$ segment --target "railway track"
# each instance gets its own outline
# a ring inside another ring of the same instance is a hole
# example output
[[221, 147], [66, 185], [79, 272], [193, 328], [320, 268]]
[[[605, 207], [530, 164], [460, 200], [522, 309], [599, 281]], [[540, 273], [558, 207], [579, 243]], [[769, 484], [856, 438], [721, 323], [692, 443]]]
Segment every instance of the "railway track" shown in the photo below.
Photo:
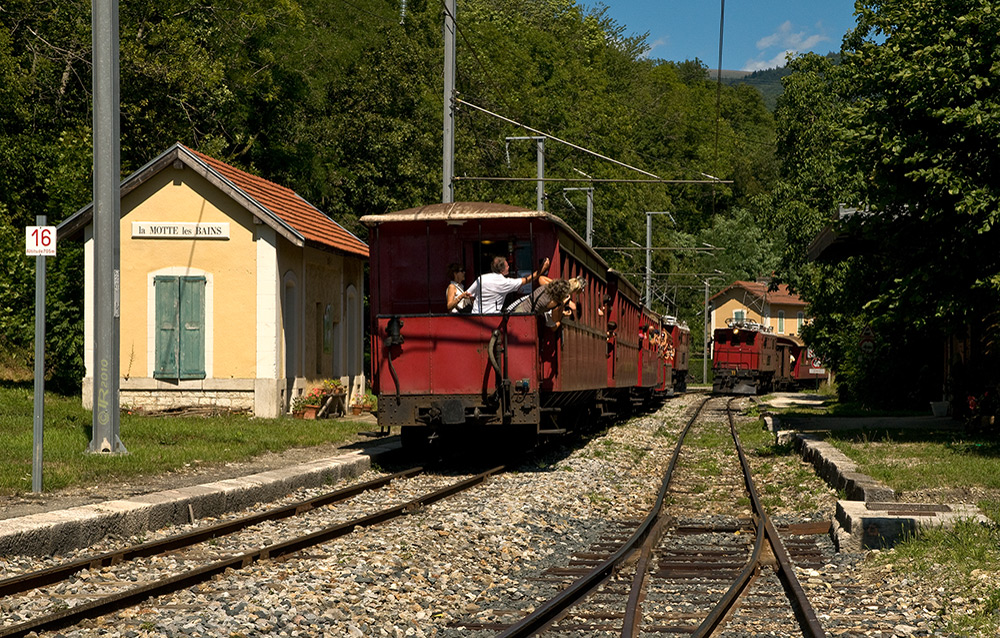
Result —
[[[507, 627], [495, 626], [502, 638], [547, 634], [563, 636], [624, 636], [687, 634], [695, 636], [741, 636], [762, 634], [818, 637], [826, 635], [798, 579], [784, 540], [763, 509], [733, 421], [732, 399], [725, 407], [737, 462], [728, 467], [716, 467], [699, 457], [698, 442], [718, 435], [702, 416], [708, 406], [720, 405], [721, 399], [708, 397], [698, 406], [681, 432], [662, 481], [656, 504], [642, 521], [619, 521], [587, 552], [578, 553], [567, 568], [552, 569], [543, 575], [563, 590], [519, 621]], [[803, 564], [820, 551], [807, 540], [816, 525], [785, 529], [785, 536], [797, 538], [792, 548]], [[715, 490], [711, 501], [720, 513], [705, 516], [706, 493]]]
[[[303, 519], [327, 506], [421, 475], [424, 469], [418, 467], [302, 501], [171, 537], [69, 562], [50, 568], [22, 574], [0, 581], [0, 607], [3, 611], [3, 623], [0, 627], [0, 637], [6, 638], [59, 629], [138, 604], [151, 598], [203, 583], [230, 569], [240, 569], [264, 560], [279, 560], [348, 534], [360, 527], [370, 527], [405, 515], [479, 485], [492, 475], [505, 470], [502, 466], [416, 495], [410, 494], [388, 507], [332, 523], [317, 517], [305, 522], [306, 533], [275, 529], [275, 537], [282, 538], [264, 546], [246, 547], [239, 537], [240, 531], [293, 518]], [[120, 568], [127, 565], [130, 570], [145, 560], [153, 574], [147, 582], [136, 583], [133, 576], [119, 575]], [[58, 587], [72, 583], [68, 597]], [[52, 605], [59, 599], [74, 602]]]
[[[301, 515], [254, 523], [244, 534], [212, 536], [187, 549], [174, 548], [160, 557], [127, 556], [125, 550], [82, 559], [71, 577], [17, 594], [9, 587], [0, 597], [0, 636], [45, 630], [17, 627], [52, 613], [88, 605], [99, 597], [118, 595], [255, 550], [268, 550], [242, 569], [228, 569], [209, 581], [162, 595], [136, 590], [130, 607], [98, 616], [92, 609], [61, 632], [66, 636], [145, 635], [203, 636], [238, 635], [435, 635], [445, 638], [497, 636], [544, 608], [555, 595], [600, 569], [595, 588], [573, 607], [556, 613], [536, 633], [563, 636], [620, 636], [626, 623], [638, 622], [631, 636], [694, 634], [752, 558], [757, 526], [737, 463], [731, 463], [724, 404], [714, 400], [691, 417], [702, 398], [691, 392], [681, 401], [669, 402], [659, 414], [628, 421], [575, 448], [552, 450], [488, 481], [478, 489], [428, 507], [425, 496], [447, 487], [456, 480], [428, 473], [396, 479], [330, 507], [294, 504], [288, 509], [306, 509]], [[750, 457], [766, 481], [768, 503], [781, 518], [773, 522], [828, 633], [839, 636], [891, 635], [896, 625], [915, 624], [913, 613], [896, 600], [906, 592], [860, 582], [853, 570], [861, 556], [835, 552], [829, 533], [828, 502], [810, 500], [819, 480], [766, 453]], [[806, 635], [788, 601], [767, 542], [763, 542], [762, 559], [744, 594], [712, 634], [725, 636]], [[294, 536], [304, 536], [409, 502], [409, 514], [384, 525], [365, 524], [350, 535], [318, 547], [280, 554], [281, 542]], [[644, 536], [659, 540], [643, 553], [641, 540], [610, 571], [602, 566], [639, 532], [651, 508], [660, 501], [662, 513]], [[662, 474], [683, 430], [686, 434], [669, 489], [660, 494], [650, 478]], [[50, 559], [4, 559], [0, 565], [10, 575], [53, 565]], [[748, 444], [762, 445], [746, 427], [739, 431]], [[637, 572], [645, 575], [639, 588], [634, 586]], [[121, 547], [112, 538], [103, 547]]]

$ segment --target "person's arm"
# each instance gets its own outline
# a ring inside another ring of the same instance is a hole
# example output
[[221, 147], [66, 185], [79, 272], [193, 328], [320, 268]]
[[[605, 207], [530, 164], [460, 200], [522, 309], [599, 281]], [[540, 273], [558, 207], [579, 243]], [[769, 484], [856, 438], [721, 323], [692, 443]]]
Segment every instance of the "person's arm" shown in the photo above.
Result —
[[541, 267], [530, 275], [521, 278], [521, 285], [537, 280], [543, 285], [547, 285], [552, 280], [542, 274], [548, 271], [550, 264], [550, 259], [546, 256]]
[[[480, 289], [481, 277], [477, 277], [470, 286], [466, 289], [465, 293], [469, 299], [473, 300], [473, 312], [476, 312], [477, 297], [480, 293]], [[482, 313], [482, 308], [479, 308], [478, 312]]]
[[558, 304], [551, 310], [551, 316], [556, 328], [560, 327], [563, 319], [572, 318], [577, 305], [572, 300], [568, 300], [564, 303]]
[[455, 308], [462, 299], [471, 298], [471, 295], [465, 292], [457, 294], [457, 288], [452, 282], [447, 289], [447, 310], [450, 312]]

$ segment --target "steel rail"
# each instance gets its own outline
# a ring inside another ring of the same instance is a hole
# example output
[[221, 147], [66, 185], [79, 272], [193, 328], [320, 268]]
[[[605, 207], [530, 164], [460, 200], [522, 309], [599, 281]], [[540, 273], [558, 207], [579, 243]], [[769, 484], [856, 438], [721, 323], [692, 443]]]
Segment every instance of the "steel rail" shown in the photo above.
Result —
[[698, 407], [681, 433], [662, 481], [655, 504], [634, 533], [619, 550], [584, 576], [575, 581], [560, 593], [543, 604], [536, 610], [502, 632], [496, 638], [523, 638], [539, 632], [557, 620], [570, 608], [588, 596], [610, 577], [619, 566], [641, 546], [659, 519], [668, 488], [675, 468], [684, 439], [695, 420], [712, 397], [708, 395]]
[[397, 479], [411, 477], [423, 473], [423, 467], [414, 467], [388, 476], [340, 489], [320, 496], [268, 510], [264, 512], [217, 524], [159, 540], [135, 545], [130, 547], [76, 560], [42, 570], [23, 574], [0, 581], [0, 597], [20, 593], [65, 580], [81, 571], [115, 565], [139, 558], [147, 557], [179, 549], [233, 533], [262, 522], [278, 520], [305, 513], [314, 509], [347, 499], [364, 492], [380, 488]]
[[502, 465], [470, 478], [396, 506], [360, 518], [330, 526], [312, 533], [234, 556], [143, 586], [124, 591], [69, 609], [19, 624], [0, 628], [0, 638], [25, 636], [29, 633], [47, 631], [62, 628], [88, 618], [93, 618], [134, 605], [144, 600], [179, 590], [206, 581], [228, 569], [239, 569], [263, 560], [279, 558], [351, 533], [355, 528], [372, 526], [412, 512], [424, 505], [430, 504], [481, 484], [490, 476], [505, 470]]
[[[731, 404], [734, 398], [727, 404], [727, 413], [731, 432], [743, 471], [745, 486], [750, 497], [751, 505], [758, 522], [758, 546], [763, 538], [768, 541], [778, 565], [777, 574], [789, 596], [797, 620], [805, 635], [811, 638], [825, 638], [826, 634], [818, 620], [812, 607], [794, 572], [794, 568], [775, 528], [764, 510], [752, 478], [751, 469], [738, 435], [732, 413]], [[698, 628], [693, 635], [699, 637], [708, 636], [731, 610], [739, 596], [736, 591], [739, 581], [726, 594], [710, 615]], [[759, 565], [759, 548], [755, 548], [755, 557], [751, 564], [756, 569]]]
[[749, 561], [728, 590], [702, 623], [692, 633], [692, 638], [703, 638], [711, 635], [718, 627], [732, 609], [737, 600], [741, 597], [752, 580], [759, 573], [761, 555], [765, 538], [765, 530], [759, 519], [756, 528], [755, 545]]
[[624, 616], [622, 628], [622, 638], [630, 638], [638, 633], [641, 617], [639, 613], [645, 590], [644, 586], [654, 546], [658, 544], [664, 528], [670, 521], [670, 517], [661, 517], [643, 544], [636, 567]]
[[[763, 525], [758, 517], [756, 529], [755, 544], [750, 558], [744, 568], [716, 606], [691, 635], [695, 638], [703, 638], [710, 635], [724, 619], [734, 603], [742, 594], [759, 571], [760, 558], [765, 538]], [[629, 600], [626, 609], [621, 634], [622, 638], [631, 638], [639, 633], [641, 617], [640, 613], [641, 591], [644, 587], [646, 576], [646, 568], [655, 542], [647, 542], [642, 549], [642, 556], [636, 568]], [[727, 403], [727, 410], [732, 424], [731, 411]], [[744, 479], [747, 476], [744, 469]]]

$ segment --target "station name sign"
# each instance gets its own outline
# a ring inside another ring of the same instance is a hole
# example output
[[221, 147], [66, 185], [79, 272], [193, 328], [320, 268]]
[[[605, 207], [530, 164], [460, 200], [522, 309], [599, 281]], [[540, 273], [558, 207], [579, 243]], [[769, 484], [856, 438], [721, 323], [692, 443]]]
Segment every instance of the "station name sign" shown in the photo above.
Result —
[[132, 238], [163, 239], [230, 239], [230, 226], [229, 222], [212, 223], [165, 222], [132, 222]]

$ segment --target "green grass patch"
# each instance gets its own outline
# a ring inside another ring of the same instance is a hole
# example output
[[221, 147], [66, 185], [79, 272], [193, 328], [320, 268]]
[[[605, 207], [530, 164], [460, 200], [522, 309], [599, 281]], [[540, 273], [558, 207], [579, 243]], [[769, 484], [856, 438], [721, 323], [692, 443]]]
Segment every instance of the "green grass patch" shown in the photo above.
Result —
[[732, 445], [732, 438], [729, 432], [728, 426], [721, 423], [717, 423], [700, 429], [700, 430], [690, 433], [686, 439], [685, 444], [689, 444], [695, 447], [707, 449], [713, 449], [724, 446], [729, 449]]
[[[928, 416], [930, 412], [913, 410], [905, 411], [893, 411], [868, 408], [860, 404], [838, 402], [834, 396], [824, 396], [823, 401], [814, 405], [808, 405], [796, 404], [785, 407], [768, 406], [768, 410], [773, 413], [787, 416], [792, 418], [797, 417], [828, 416], [847, 418], [857, 418], [866, 417], [871, 418], [892, 417]], [[767, 403], [766, 396], [762, 402]]]
[[815, 475], [811, 468], [803, 465], [792, 444], [776, 444], [773, 433], [767, 430], [762, 420], [739, 422], [737, 432], [754, 469], [758, 492], [765, 510], [771, 510], [779, 506], [790, 507], [801, 512], [814, 512], [819, 506], [820, 498], [827, 488]]
[[971, 437], [967, 433], [954, 431], [882, 430], [878, 431], [833, 432], [827, 440], [859, 465], [858, 471], [881, 481], [900, 493], [931, 487], [1000, 489], [1000, 442], [983, 437]]
[[[339, 420], [260, 419], [242, 415], [210, 417], [159, 417], [122, 414], [119, 436], [128, 453], [119, 456], [87, 453], [92, 431], [92, 413], [81, 407], [79, 398], [47, 394], [45, 398], [45, 419], [43, 437], [43, 490], [48, 491], [74, 486], [98, 485], [111, 480], [126, 480], [193, 467], [208, 467], [249, 459], [267, 452], [279, 452], [292, 448], [351, 441], [363, 424]], [[0, 385], [0, 496], [30, 492], [33, 448], [33, 388], [24, 384]]]

